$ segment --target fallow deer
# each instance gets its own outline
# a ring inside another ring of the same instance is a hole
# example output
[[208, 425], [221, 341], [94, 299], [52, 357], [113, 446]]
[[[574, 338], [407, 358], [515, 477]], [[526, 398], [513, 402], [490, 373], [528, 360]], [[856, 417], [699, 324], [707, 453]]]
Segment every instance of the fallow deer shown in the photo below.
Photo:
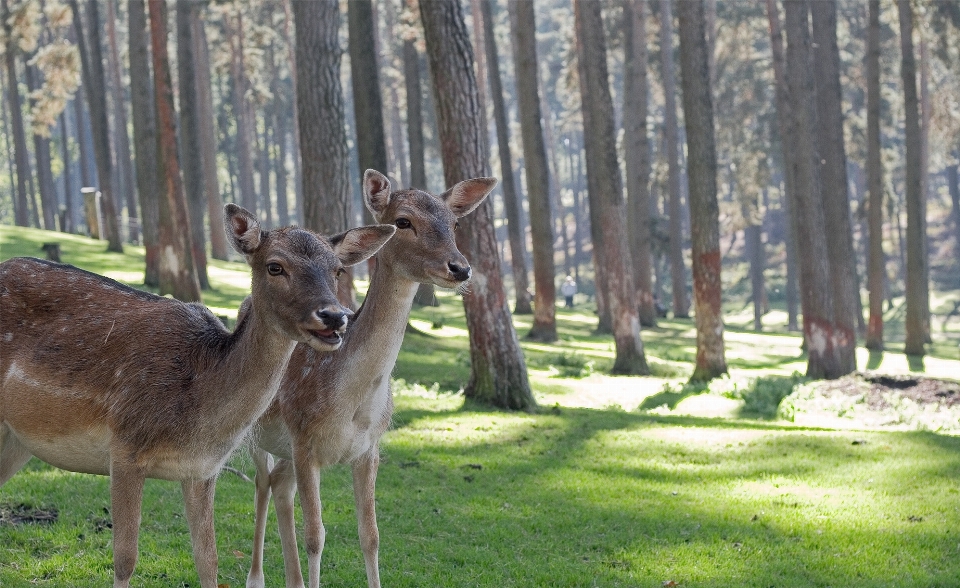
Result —
[[252, 268], [251, 294], [244, 302], [245, 321], [231, 334], [208, 309], [132, 289], [107, 278], [66, 265], [27, 258], [14, 258], [0, 265], [0, 486], [34, 456], [61, 469], [110, 476], [114, 547], [114, 587], [128, 587], [136, 562], [144, 478], [181, 481], [195, 562], [203, 588], [217, 587], [217, 557], [212, 513], [215, 479], [225, 462], [273, 399], [296, 343], [319, 353], [339, 349], [347, 318], [335, 295], [335, 278], [344, 266], [359, 263], [377, 251], [396, 231], [389, 224], [352, 230], [327, 239], [294, 226], [265, 232], [251, 212], [229, 203], [224, 210], [224, 226], [233, 246]]
[[[474, 210], [498, 182], [494, 178], [478, 178], [460, 182], [439, 197], [414, 189], [391, 192], [389, 180], [377, 171], [366, 170], [363, 182], [363, 197], [376, 222], [393, 224], [398, 228], [395, 237], [379, 251], [366, 299], [354, 318], [354, 327], [345, 334], [343, 348], [333, 355], [298, 344], [276, 398], [253, 431], [258, 446], [251, 449], [256, 467], [256, 525], [251, 569], [247, 581], [248, 588], [264, 587], [263, 546], [269, 497], [273, 489], [280, 530], [287, 587], [304, 586], [296, 539], [293, 500], [298, 489], [303, 513], [309, 568], [309, 586], [319, 587], [320, 561], [325, 535], [320, 512], [319, 470], [332, 464], [351, 464], [360, 538], [369, 588], [380, 587], [378, 560], [379, 535], [375, 511], [375, 481], [379, 463], [379, 441], [389, 425], [394, 410], [390, 380], [403, 338], [408, 317], [420, 281], [451, 289], [463, 285], [471, 276], [471, 267], [456, 246], [454, 234], [459, 218]], [[272, 468], [270, 454], [278, 458]]]

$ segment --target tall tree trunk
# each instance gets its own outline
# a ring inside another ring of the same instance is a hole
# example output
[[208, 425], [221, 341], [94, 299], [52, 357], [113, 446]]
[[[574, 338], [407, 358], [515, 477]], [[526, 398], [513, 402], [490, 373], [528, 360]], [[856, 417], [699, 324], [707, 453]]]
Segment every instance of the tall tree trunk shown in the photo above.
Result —
[[157, 160], [160, 171], [159, 226], [160, 261], [159, 266], [160, 294], [168, 293], [183, 301], [201, 301], [200, 287], [193, 258], [191, 243], [191, 230], [177, 152], [177, 130], [167, 44], [167, 2], [150, 0], [148, 4], [149, 12], [154, 81], [154, 95], [157, 115]]
[[653, 294], [649, 179], [651, 167], [650, 147], [647, 135], [648, 93], [647, 70], [647, 35], [646, 30], [647, 0], [624, 0], [624, 103], [623, 109], [624, 145], [628, 199], [628, 217], [633, 277], [636, 290], [640, 325], [649, 327], [656, 326], [656, 311]]
[[202, 19], [196, 18], [191, 20], [194, 59], [196, 63], [196, 83], [199, 141], [199, 148], [201, 152], [204, 195], [209, 222], [207, 226], [212, 258], [220, 260], [228, 260], [228, 250], [225, 233], [216, 221], [223, 213], [223, 204], [220, 192], [217, 165], [216, 133], [212, 94], [212, 83], [210, 71], [210, 60], [205, 27]]
[[612, 100], [609, 87], [605, 44], [600, 4], [589, 0], [575, 0], [574, 6], [579, 52], [578, 59], [590, 207], [599, 223], [592, 232], [600, 287], [606, 291], [605, 301], [609, 306], [616, 352], [613, 373], [645, 375], [649, 373], [639, 332], [639, 320], [629, 263], [629, 252], [626, 235], [626, 211], [616, 150]]
[[79, 163], [82, 187], [93, 187], [96, 183], [96, 170], [92, 155], [93, 145], [88, 111], [84, 106], [85, 99], [76, 94], [73, 100], [75, 120], [77, 131], [77, 139], [80, 163]]
[[662, 78], [664, 90], [665, 129], [666, 155], [668, 160], [669, 212], [669, 245], [673, 298], [674, 317], [688, 318], [690, 304], [686, 288], [686, 271], [683, 253], [684, 236], [683, 231], [683, 213], [681, 189], [681, 172], [679, 154], [678, 123], [677, 118], [675, 71], [673, 52], [672, 0], [660, 0], [660, 13], [661, 29], [660, 33]]
[[752, 218], [754, 211], [745, 206], [744, 216], [749, 220], [745, 230], [746, 251], [750, 266], [751, 295], [754, 308], [754, 330], [758, 332], [762, 331], [762, 318], [766, 310], [765, 306], [764, 273], [766, 257], [764, 251], [762, 239], [762, 221], [757, 218]]
[[[378, 61], [375, 49], [376, 45], [377, 32], [374, 26], [373, 7], [370, 0], [354, 0], [347, 3], [348, 9], [348, 33], [353, 102], [356, 125], [358, 159], [361, 178], [366, 169], [373, 169], [385, 173], [389, 172], [388, 167], [383, 115], [383, 104], [380, 86]], [[373, 223], [372, 214], [364, 208], [364, 218], [367, 223]]]
[[[259, 185], [259, 204], [263, 212], [262, 216], [267, 226], [274, 226], [270, 182], [271, 160], [270, 162], [271, 126], [264, 112], [262, 136], [258, 138], [259, 132], [255, 127], [255, 146], [258, 156], [258, 161], [257, 165]], [[258, 122], [255, 116], [251, 120]]]
[[723, 325], [721, 303], [721, 261], [719, 241], [719, 210], [716, 180], [717, 162], [714, 132], [713, 112], [703, 0], [689, 1], [678, 3], [682, 94], [688, 156], [689, 197], [697, 342], [696, 364], [691, 381], [708, 381], [727, 372], [724, 353]]
[[924, 355], [926, 342], [925, 313], [926, 306], [924, 298], [928, 290], [925, 285], [927, 260], [924, 254], [925, 225], [922, 186], [922, 159], [920, 118], [915, 57], [912, 38], [913, 26], [912, 9], [908, 0], [897, 0], [900, 20], [901, 62], [901, 74], [904, 91], [905, 131], [905, 154], [907, 226], [906, 234], [906, 286], [905, 353], [909, 355]]
[[[410, 187], [410, 178], [406, 148], [404, 141], [402, 120], [400, 112], [400, 100], [396, 73], [387, 79], [381, 86], [381, 94], [386, 90], [388, 103], [385, 112], [385, 118], [389, 120], [389, 159], [394, 174], [399, 174], [401, 186]], [[392, 69], [403, 65], [397, 63], [397, 44], [395, 36], [397, 32], [397, 7], [391, 0], [384, 9], [385, 16], [384, 23], [384, 36], [390, 49], [388, 61]]]
[[[206, 205], [203, 165], [204, 154], [200, 142], [200, 112], [198, 91], [194, 31], [193, 23], [199, 20], [199, 9], [201, 5], [191, 0], [177, 0], [176, 9], [178, 82], [180, 115], [180, 153], [182, 158], [183, 185], [190, 224], [190, 242], [196, 273], [201, 289], [207, 290], [211, 288], [207, 273], [207, 264], [204, 214]], [[211, 225], [216, 224], [219, 216], [211, 216]]]
[[932, 343], [930, 327], [930, 298], [929, 287], [930, 283], [929, 242], [929, 237], [927, 229], [927, 200], [929, 196], [929, 140], [932, 112], [929, 85], [929, 72], [930, 68], [927, 44], [925, 37], [921, 33], [919, 47], [920, 66], [919, 79], [919, 93], [921, 121], [921, 166], [920, 171], [921, 187], [920, 191], [921, 199], [922, 238], [924, 266], [924, 275], [921, 283], [924, 288], [921, 299], [923, 307], [923, 325], [926, 343]]
[[76, 209], [76, 205], [75, 198], [78, 191], [74, 184], [73, 175], [71, 172], [71, 164], [68, 128], [66, 120], [66, 109], [59, 114], [59, 123], [61, 139], [61, 156], [63, 163], [63, 170], [62, 170], [64, 190], [64, 202], [65, 208], [62, 225], [59, 230], [68, 233], [72, 233], [76, 231], [75, 215]]
[[295, 54], [295, 45], [294, 36], [291, 32], [293, 18], [292, 15], [291, 0], [282, 0], [284, 13], [284, 35], [285, 43], [288, 49], [287, 53], [291, 79], [293, 100], [292, 117], [292, 131], [293, 137], [291, 155], [293, 161], [295, 200], [295, 217], [303, 222], [304, 216], [303, 178], [302, 173], [302, 158], [300, 150], [300, 135], [299, 114], [296, 103], [298, 94], [297, 85], [297, 70]]
[[[492, 202], [488, 197], [471, 215], [461, 220], [461, 229], [458, 233], [458, 246], [471, 262], [474, 274], [471, 291], [463, 297], [470, 338], [471, 376], [464, 390], [466, 397], [503, 408], [518, 410], [534, 410], [536, 406], [529, 384], [527, 369], [507, 304], [494, 232]], [[445, 183], [450, 187], [465, 179], [489, 175], [485, 131], [480, 125], [478, 89], [474, 71], [472, 50], [459, 0], [420, 0], [420, 10], [434, 91]]]
[[241, 205], [252, 213], [257, 214], [257, 198], [254, 180], [252, 153], [253, 133], [254, 133], [253, 122], [250, 118], [246, 95], [248, 83], [245, 71], [243, 37], [243, 11], [241, 6], [235, 6], [232, 15], [225, 15], [227, 33], [230, 50], [230, 67], [232, 86], [232, 107], [236, 125], [236, 141], [235, 146], [238, 162], [238, 181]]
[[886, 275], [886, 259], [883, 247], [883, 171], [880, 127], [881, 111], [880, 60], [880, 0], [869, 0], [869, 17], [866, 61], [867, 137], [867, 164], [869, 199], [868, 210], [869, 242], [868, 273], [869, 307], [869, 318], [866, 339], [866, 348], [878, 351], [884, 348], [883, 298]]
[[786, 246], [786, 291], [785, 295], [788, 317], [788, 330], [798, 330], [797, 295], [797, 264], [796, 247], [797, 239], [794, 218], [799, 212], [794, 210], [793, 202], [796, 189], [796, 181], [790, 159], [791, 152], [789, 144], [790, 136], [790, 121], [792, 117], [787, 80], [785, 72], [783, 42], [776, 0], [766, 0], [776, 89], [777, 128], [780, 139], [784, 172], [784, 188], [785, 196], [782, 200], [787, 229], [785, 242]]
[[[555, 309], [556, 294], [552, 221], [550, 201], [550, 173], [544, 141], [538, 79], [535, 12], [533, 3], [522, 0], [510, 0], [510, 9], [518, 108], [522, 138], [533, 252], [535, 291], [534, 320], [528, 338], [549, 342], [557, 340]], [[488, 52], [492, 65], [497, 56], [493, 41], [493, 25], [488, 2], [483, 2]]]
[[[56, 225], [57, 201], [51, 163], [50, 139], [33, 132], [35, 160], [40, 197], [43, 223], [43, 229], [50, 231], [56, 231]], [[24, 71], [28, 90], [31, 94], [40, 88], [39, 72], [35, 66], [24, 63]]]
[[274, 161], [274, 169], [277, 198], [278, 222], [280, 226], [286, 226], [290, 224], [288, 189], [286, 164], [288, 152], [287, 147], [287, 115], [289, 111], [287, 97], [284, 92], [276, 92], [273, 104], [274, 110], [273, 114], [274, 120], [274, 140], [276, 147], [276, 157]]
[[112, 167], [106, 97], [106, 84], [100, 39], [100, 23], [97, 0], [89, 0], [87, 7], [88, 26], [90, 38], [89, 48], [84, 34], [78, 0], [70, 0], [81, 59], [83, 82], [91, 115], [91, 123], [98, 180], [104, 224], [100, 231], [108, 239], [108, 251], [119, 252], [123, 250], [112, 180]]
[[831, 283], [833, 295], [834, 324], [837, 357], [844, 374], [856, 371], [856, 335], [859, 289], [850, 217], [846, 153], [844, 148], [842, 102], [840, 79], [840, 58], [837, 43], [837, 0], [817, 0], [811, 2], [813, 41], [812, 46], [815, 76], [817, 119], [816, 129], [819, 170], [828, 250], [830, 254]]
[[501, 172], [501, 185], [507, 222], [512, 274], [514, 279], [516, 300], [513, 314], [529, 314], [533, 312], [529, 290], [528, 270], [526, 260], [526, 247], [525, 228], [522, 221], [522, 206], [517, 179], [514, 174], [509, 137], [509, 129], [499, 66], [499, 59], [493, 25], [492, 2], [485, 0], [473, 0], [473, 6], [479, 8], [474, 17], [482, 22], [482, 45], [486, 59], [486, 69], [490, 92], [490, 99], [493, 105]]
[[[344, 124], [345, 113], [340, 74], [341, 50], [338, 37], [340, 22], [339, 4], [334, 0], [319, 0], [308, 2], [293, 2], [293, 14], [296, 25], [297, 106], [299, 121], [299, 135], [303, 169], [304, 226], [325, 235], [331, 235], [348, 229], [352, 224], [349, 156]], [[338, 284], [341, 303], [356, 308], [352, 279], [341, 279]]]
[[955, 241], [954, 246], [955, 258], [955, 263], [960, 263], [960, 173], [958, 173], [958, 153], [955, 152], [953, 156], [953, 162], [948, 165], [947, 170], [947, 175], [948, 189], [950, 196], [952, 205], [951, 212], [952, 221], [954, 226], [954, 235]]
[[140, 204], [141, 224], [145, 249], [145, 285], [155, 287], [160, 286], [159, 265], [159, 210], [160, 186], [157, 149], [156, 109], [154, 101], [147, 33], [146, 7], [143, 0], [130, 0], [128, 6], [128, 20], [131, 100], [137, 187]]
[[116, 159], [118, 168], [119, 190], [124, 197], [128, 212], [129, 226], [129, 242], [138, 243], [140, 239], [137, 223], [137, 198], [128, 129], [128, 121], [125, 98], [121, 76], [121, 69], [116, 28], [116, 12], [114, 8], [114, 0], [106, 0], [107, 10], [106, 29], [108, 40], [108, 65], [110, 72], [109, 86], [115, 120], [114, 130]]
[[835, 329], [832, 297], [830, 263], [825, 232], [824, 210], [819, 185], [818, 170], [815, 163], [817, 156], [814, 132], [816, 125], [815, 94], [812, 70], [809, 25], [809, 5], [807, 0], [786, 0], [785, 5], [785, 28], [788, 38], [786, 58], [786, 68], [790, 102], [791, 120], [790, 138], [794, 148], [788, 163], [793, 169], [796, 190], [793, 197], [794, 209], [797, 213], [794, 218], [798, 249], [804, 253], [799, 259], [801, 299], [804, 333], [808, 356], [807, 377], [835, 379], [848, 372], [838, 353], [838, 338], [842, 342], [847, 335]]
[[22, 113], [20, 91], [17, 83], [16, 58], [18, 51], [9, 20], [10, 11], [6, 0], [2, 1], [2, 23], [6, 44], [4, 55], [7, 77], [7, 93], [14, 146], [16, 178], [16, 195], [13, 200], [16, 226], [28, 226], [29, 222], [27, 190], [27, 179], [30, 173], [29, 158], [26, 142], [26, 137]]

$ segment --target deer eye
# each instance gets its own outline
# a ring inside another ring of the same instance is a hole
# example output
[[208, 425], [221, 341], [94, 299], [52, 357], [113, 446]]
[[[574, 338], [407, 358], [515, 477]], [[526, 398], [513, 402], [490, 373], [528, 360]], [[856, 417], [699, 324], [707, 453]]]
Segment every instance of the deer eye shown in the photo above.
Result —
[[275, 276], [279, 276], [285, 274], [283, 267], [278, 263], [269, 263], [267, 266], [267, 270], [270, 275]]
[[400, 229], [404, 229], [411, 228], [412, 224], [408, 219], [404, 218], [400, 218], [395, 221], [395, 225]]

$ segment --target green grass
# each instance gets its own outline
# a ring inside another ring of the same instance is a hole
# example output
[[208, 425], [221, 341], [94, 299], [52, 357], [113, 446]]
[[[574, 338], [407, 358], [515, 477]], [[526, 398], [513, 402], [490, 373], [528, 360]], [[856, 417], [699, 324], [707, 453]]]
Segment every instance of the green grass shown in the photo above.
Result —
[[[441, 292], [441, 307], [416, 310], [398, 362], [395, 424], [384, 438], [377, 498], [381, 537], [381, 569], [384, 586], [651, 586], [671, 581], [685, 587], [792, 586], [960, 587], [960, 438], [925, 432], [847, 431], [799, 427], [773, 419], [781, 399], [803, 381], [792, 374], [805, 368], [799, 337], [772, 324], [770, 333], [756, 334], [731, 321], [726, 337], [731, 376], [700, 387], [684, 386], [696, 348], [692, 321], [668, 320], [642, 334], [655, 377], [634, 378], [605, 376], [614, 356], [611, 338], [594, 335], [591, 308], [558, 309], [559, 343], [548, 345], [522, 340], [536, 397], [542, 408], [538, 414], [502, 413], [468, 403], [457, 392], [470, 376], [463, 309], [455, 295]], [[0, 586], [103, 586], [113, 576], [107, 478], [63, 472], [34, 460], [0, 489]], [[136, 587], [197, 586], [178, 484], [150, 479], [146, 486]], [[348, 468], [334, 467], [321, 476], [327, 538], [323, 574], [324, 586], [365, 584]], [[124, 255], [107, 254], [101, 241], [0, 226], [0, 258], [38, 254], [41, 242], [60, 240], [66, 261], [136, 285], [142, 282], [142, 251], [130, 246]], [[216, 517], [221, 583], [244, 586], [252, 539], [252, 485], [226, 472], [218, 483]], [[893, 352], [872, 356], [861, 349], [859, 366], [895, 372], [923, 369], [928, 375], [957, 376], [960, 365], [945, 342], [920, 363]], [[204, 296], [219, 314], [235, 314], [248, 280], [243, 264], [214, 262], [215, 293]], [[268, 586], [283, 585], [279, 541], [272, 513], [268, 524], [266, 574]], [[4, 524], [4, 513], [19, 508], [57, 510], [56, 523]], [[252, 476], [251, 462], [241, 453], [232, 464]], [[521, 338], [529, 327], [530, 317], [515, 317]], [[702, 418], [716, 409], [730, 418]]]

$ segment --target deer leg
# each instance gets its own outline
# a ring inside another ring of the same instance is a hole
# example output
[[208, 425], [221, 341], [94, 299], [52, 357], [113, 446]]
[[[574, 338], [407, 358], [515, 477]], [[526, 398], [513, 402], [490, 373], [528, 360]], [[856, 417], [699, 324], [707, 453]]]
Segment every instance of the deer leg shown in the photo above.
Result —
[[0, 487], [25, 465], [32, 455], [19, 441], [12, 433], [7, 425], [0, 424]]
[[375, 504], [375, 485], [379, 462], [379, 447], [375, 447], [370, 452], [352, 465], [353, 484], [360, 541], [365, 563], [368, 584], [368, 588], [380, 588], [380, 581], [378, 563], [379, 535], [376, 517]]
[[296, 479], [292, 460], [278, 459], [270, 475], [270, 483], [272, 487], [284, 562], [286, 588], [303, 588], [304, 584], [297, 543], [294, 500], [297, 488]]
[[246, 588], [263, 588], [265, 584], [263, 568], [264, 541], [271, 489], [271, 472], [273, 464], [272, 455], [258, 447], [250, 447], [250, 454], [256, 468], [255, 485], [255, 532], [252, 553], [252, 561], [246, 584]]
[[138, 551], [138, 538], [141, 516], [142, 498], [145, 476], [141, 468], [112, 459], [110, 476], [111, 494], [111, 512], [113, 527], [114, 559], [114, 588], [128, 588], [137, 561]]
[[218, 558], [215, 537], [213, 509], [216, 477], [205, 480], [184, 480], [182, 484], [186, 516], [190, 532], [194, 559], [202, 588], [217, 588], [217, 578]]
[[325, 531], [321, 516], [321, 505], [319, 489], [319, 467], [308, 451], [306, 456], [298, 454], [294, 447], [294, 465], [297, 489], [299, 493], [305, 528], [304, 535], [308, 560], [309, 588], [319, 588], [320, 568], [321, 557], [325, 539]]

